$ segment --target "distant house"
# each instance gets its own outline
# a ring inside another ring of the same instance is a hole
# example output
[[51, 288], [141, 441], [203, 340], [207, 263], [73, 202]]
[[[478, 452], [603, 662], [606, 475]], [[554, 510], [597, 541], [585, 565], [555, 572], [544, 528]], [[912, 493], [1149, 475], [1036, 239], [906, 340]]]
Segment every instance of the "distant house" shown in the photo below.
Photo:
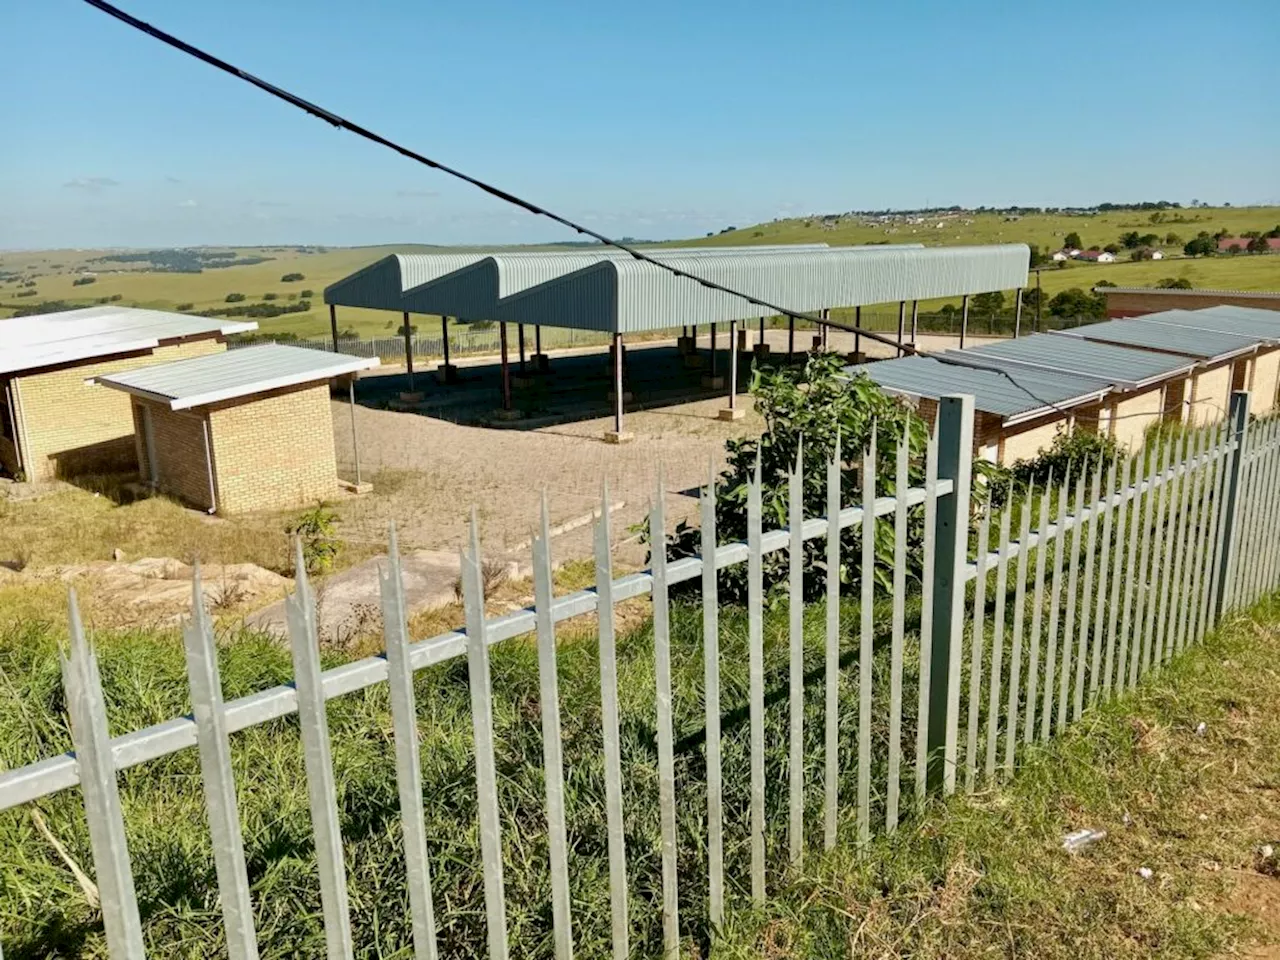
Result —
[[1070, 259], [1071, 255], [1065, 250], [1058, 250], [1051, 255], [1051, 259], [1056, 262], [1062, 262]]
[[1106, 251], [1081, 251], [1076, 254], [1076, 259], [1089, 262], [1102, 263], [1110, 263], [1115, 262], [1115, 255]]
[[[1217, 252], [1229, 252], [1233, 246], [1238, 247], [1241, 252], [1246, 251], [1252, 241], [1246, 237], [1223, 237], [1218, 240]], [[1268, 252], [1280, 251], [1280, 238], [1268, 237], [1266, 241]]]
[[1162, 260], [1164, 257], [1163, 252], [1159, 250], [1151, 250], [1149, 259], [1154, 260]]

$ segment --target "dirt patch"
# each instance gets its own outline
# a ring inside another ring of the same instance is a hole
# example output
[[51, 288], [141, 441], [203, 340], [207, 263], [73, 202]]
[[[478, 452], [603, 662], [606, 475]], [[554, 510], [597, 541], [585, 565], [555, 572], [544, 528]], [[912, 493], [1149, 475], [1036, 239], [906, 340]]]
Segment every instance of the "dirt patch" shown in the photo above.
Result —
[[1253, 960], [1280, 960], [1280, 878], [1274, 877], [1251, 871], [1241, 872], [1229, 898], [1221, 906], [1228, 912], [1245, 916], [1255, 923], [1261, 935], [1243, 955]]

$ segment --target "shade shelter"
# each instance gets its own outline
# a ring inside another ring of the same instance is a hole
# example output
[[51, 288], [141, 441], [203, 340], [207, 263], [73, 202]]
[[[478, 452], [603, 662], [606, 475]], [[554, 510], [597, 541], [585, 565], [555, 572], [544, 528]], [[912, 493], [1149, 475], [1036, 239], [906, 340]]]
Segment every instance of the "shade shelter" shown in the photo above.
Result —
[[975, 453], [993, 462], [1005, 464], [1032, 457], [1059, 433], [1072, 428], [1072, 417], [1079, 415], [1082, 423], [1095, 424], [1100, 403], [1112, 387], [1103, 380], [1045, 370], [1024, 369], [1012, 377], [996, 369], [979, 369], [928, 357], [908, 357], [846, 368], [849, 376], [862, 372], [887, 392], [913, 399], [921, 416], [933, 424], [940, 398], [961, 393], [974, 396], [975, 416], [974, 441]]
[[0, 464], [6, 472], [38, 481], [82, 473], [128, 469], [134, 460], [133, 423], [129, 399], [97, 388], [93, 379], [97, 375], [225, 351], [227, 335], [255, 330], [257, 323], [115, 306], [98, 306], [0, 321]]
[[[352, 379], [359, 372], [379, 365], [376, 358], [353, 357], [283, 345], [271, 344], [96, 377], [98, 384], [131, 396], [139, 473], [154, 487], [210, 512], [228, 513], [293, 507], [331, 498], [337, 487], [329, 382], [337, 378]], [[353, 441], [356, 424], [352, 405]]]

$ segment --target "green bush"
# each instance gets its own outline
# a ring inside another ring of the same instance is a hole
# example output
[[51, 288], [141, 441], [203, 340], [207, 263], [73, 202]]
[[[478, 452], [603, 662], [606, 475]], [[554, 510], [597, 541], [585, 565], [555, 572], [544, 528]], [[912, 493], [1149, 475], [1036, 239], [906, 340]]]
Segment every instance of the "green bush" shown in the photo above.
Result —
[[278, 294], [271, 292], [267, 292], [262, 295], [262, 300], [266, 301], [270, 301], [278, 299]]
[[1068, 433], [1059, 434], [1048, 448], [1032, 459], [1017, 461], [1012, 468], [1012, 474], [1022, 483], [1033, 482], [1040, 486], [1048, 481], [1050, 475], [1060, 481], [1070, 473], [1075, 474], [1086, 467], [1092, 469], [1100, 462], [1105, 469], [1113, 463], [1121, 462], [1126, 454], [1113, 437], [1077, 430]]
[[286, 526], [285, 532], [301, 542], [303, 559], [308, 573], [313, 574], [323, 573], [331, 568], [340, 551], [341, 542], [336, 535], [336, 529], [340, 521], [339, 515], [324, 502], [319, 502], [315, 507], [301, 514]]
[[97, 278], [94, 276], [80, 276], [73, 280], [73, 286], [79, 286], [92, 284], [96, 282]]
[[244, 301], [246, 298], [243, 293], [234, 292], [228, 294], [225, 298], [225, 302], [230, 303], [234, 303]]
[[194, 309], [194, 304], [190, 302], [179, 304], [175, 307], [177, 312], [186, 312]]
[[303, 299], [311, 299], [314, 295], [314, 291], [310, 289], [305, 289], [300, 292], [300, 297]]
[[286, 274], [281, 277], [281, 282], [294, 282], [304, 280], [305, 276], [301, 273], [292, 272]]

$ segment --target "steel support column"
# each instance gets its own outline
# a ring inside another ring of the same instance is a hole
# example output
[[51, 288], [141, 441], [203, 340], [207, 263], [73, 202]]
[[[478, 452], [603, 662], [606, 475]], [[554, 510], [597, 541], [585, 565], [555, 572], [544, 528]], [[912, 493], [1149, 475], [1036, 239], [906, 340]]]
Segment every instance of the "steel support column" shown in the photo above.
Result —
[[329, 304], [329, 310], [333, 348], [333, 352], [338, 353], [338, 328], [336, 316], [336, 304]]
[[1015, 294], [1014, 338], [1020, 337], [1020, 332], [1022, 309], [1022, 298], [1023, 288], [1016, 288]]
[[505, 321], [500, 323], [501, 386], [502, 396], [502, 410], [511, 410], [512, 406], [509, 361], [507, 326]]
[[411, 331], [408, 312], [402, 312], [402, 319], [403, 322], [402, 329], [404, 340], [406, 361], [408, 380], [408, 389], [410, 393], [414, 392], [414, 378], [413, 355], [411, 336]]
[[444, 365], [449, 367], [450, 361], [448, 330], [448, 320], [447, 316], [441, 316], [442, 331], [443, 353]]
[[623, 388], [623, 343], [621, 333], [615, 333], [613, 337], [614, 368], [613, 372], [615, 408], [614, 413], [614, 432], [621, 437], [622, 431], [624, 399]]
[[960, 334], [959, 341], [959, 348], [964, 350], [969, 314], [969, 295], [965, 294], [962, 299], [962, 313]]
[[349, 380], [349, 402], [356, 486], [360, 487], [362, 480], [361, 465], [359, 453], [358, 434], [356, 422], [354, 383], [356, 378], [353, 374]]
[[730, 320], [730, 342], [729, 361], [730, 365], [729, 378], [729, 410], [736, 410], [737, 375], [738, 371], [737, 330], [737, 320]]
[[919, 306], [918, 300], [913, 300], [912, 304], [911, 321], [911, 342], [913, 347], [916, 346], [918, 335], [918, 328]]
[[897, 356], [902, 357], [904, 352], [903, 347], [904, 337], [905, 319], [906, 301], [900, 300], [897, 333]]

